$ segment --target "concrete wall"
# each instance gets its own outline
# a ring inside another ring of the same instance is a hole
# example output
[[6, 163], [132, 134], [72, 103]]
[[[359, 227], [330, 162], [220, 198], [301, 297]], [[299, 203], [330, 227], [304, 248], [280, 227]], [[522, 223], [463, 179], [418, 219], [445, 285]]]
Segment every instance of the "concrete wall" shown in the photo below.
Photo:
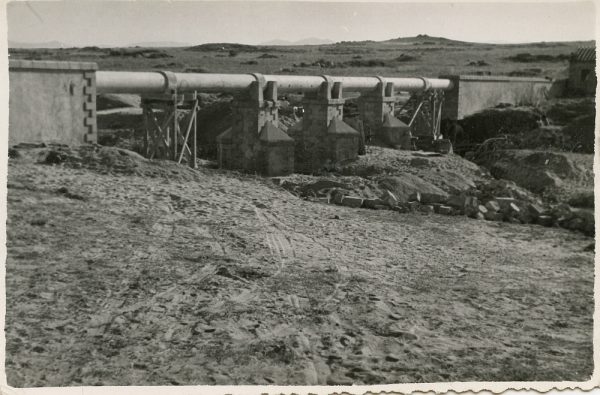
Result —
[[93, 63], [41, 61], [9, 60], [9, 145], [25, 142], [51, 142], [73, 145], [97, 142], [95, 72], [97, 65]]
[[494, 107], [501, 103], [509, 103], [515, 105], [526, 104], [537, 105], [548, 99], [552, 86], [552, 81], [539, 78], [525, 78], [494, 76], [444, 76], [440, 78], [448, 78], [452, 79], [454, 86], [452, 90], [446, 92], [442, 112], [442, 118], [456, 120], [490, 107]]
[[596, 85], [595, 62], [571, 62], [569, 68], [568, 90], [574, 93], [595, 94], [596, 90]]

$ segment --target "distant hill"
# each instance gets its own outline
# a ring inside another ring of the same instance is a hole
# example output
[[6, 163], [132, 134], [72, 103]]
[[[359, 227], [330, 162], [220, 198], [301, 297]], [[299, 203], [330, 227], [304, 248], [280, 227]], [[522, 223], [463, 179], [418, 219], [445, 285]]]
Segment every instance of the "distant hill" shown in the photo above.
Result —
[[57, 41], [52, 41], [37, 43], [18, 42], [9, 40], [8, 45], [9, 48], [66, 48], [70, 45]]
[[461, 44], [475, 44], [469, 42], [450, 39], [449, 38], [441, 37], [430, 36], [426, 34], [418, 34], [420, 35], [409, 37], [400, 37], [382, 41], [390, 43], [425, 44]]
[[158, 41], [156, 42], [141, 42], [129, 44], [129, 46], [133, 47], [137, 46], [140, 47], [160, 47], [164, 48], [169, 47], [187, 47], [192, 45], [189, 43], [178, 42], [164, 41]]
[[280, 40], [273, 40], [261, 43], [260, 45], [271, 46], [283, 46], [306, 45], [325, 45], [332, 44], [335, 42], [328, 39], [324, 39], [312, 37], [311, 38], [307, 38], [296, 41]]
[[261, 47], [252, 45], [241, 44], [235, 43], [207, 43], [188, 47], [186, 50], [193, 51], [243, 51], [252, 52], [256, 51], [261, 50]]

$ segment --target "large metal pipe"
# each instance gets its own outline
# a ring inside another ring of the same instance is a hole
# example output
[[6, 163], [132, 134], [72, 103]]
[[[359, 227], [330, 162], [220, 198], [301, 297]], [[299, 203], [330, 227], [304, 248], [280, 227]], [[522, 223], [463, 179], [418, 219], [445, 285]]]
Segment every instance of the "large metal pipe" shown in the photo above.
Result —
[[[97, 92], [102, 93], [163, 93], [169, 88], [176, 88], [180, 93], [193, 91], [206, 92], [219, 92], [240, 91], [248, 88], [256, 78], [253, 74], [225, 74], [191, 73], [144, 72], [96, 71]], [[326, 79], [320, 76], [271, 75], [263, 75], [266, 81], [276, 81], [280, 92], [305, 92], [317, 90]], [[384, 77], [384, 81], [393, 83], [396, 91], [417, 91], [429, 88], [447, 90], [452, 88], [452, 82], [447, 79], [407, 78], [388, 78]], [[341, 82], [344, 90], [349, 91], [366, 91], [375, 89], [380, 81], [379, 77], [361, 77], [329, 76], [333, 82]]]

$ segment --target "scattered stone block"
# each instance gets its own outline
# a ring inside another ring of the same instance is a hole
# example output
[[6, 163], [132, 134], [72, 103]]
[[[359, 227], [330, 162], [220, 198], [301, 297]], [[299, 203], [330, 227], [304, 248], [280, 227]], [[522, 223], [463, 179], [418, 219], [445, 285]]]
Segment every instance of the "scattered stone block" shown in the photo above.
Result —
[[342, 205], [345, 206], [355, 208], [360, 208], [363, 204], [363, 199], [359, 197], [345, 196], [344, 196], [342, 200]]
[[380, 199], [364, 199], [363, 203], [364, 207], [372, 209], [376, 209], [376, 206], [380, 206], [383, 205], [384, 202]]
[[328, 204], [330, 203], [330, 199], [327, 197], [321, 197], [317, 198], [317, 201], [323, 203]]
[[400, 213], [405, 213], [409, 212], [409, 209], [407, 207], [403, 206], [396, 206], [392, 209]]
[[521, 214], [520, 213], [521, 211], [519, 207], [514, 203], [510, 203], [508, 206], [508, 210], [515, 215]]
[[499, 203], [494, 200], [489, 200], [485, 205], [488, 211], [492, 212], [496, 212], [500, 211], [500, 207]]
[[501, 213], [493, 211], [486, 211], [488, 212], [484, 214], [484, 218], [489, 221], [501, 221], [503, 220], [503, 216]]
[[421, 193], [421, 197], [420, 201], [425, 204], [430, 204], [434, 203], [445, 204], [448, 198], [447, 196], [439, 194], [433, 193]]
[[386, 205], [376, 205], [374, 208], [374, 209], [379, 210], [385, 210], [390, 209], [390, 207]]
[[488, 211], [488, 209], [483, 205], [479, 205], [477, 211], [482, 214], [485, 215]]
[[543, 225], [541, 226], [552, 227], [554, 222], [553, 217], [546, 215], [540, 215], [537, 220], [538, 224]]
[[494, 200], [497, 202], [500, 207], [501, 210], [505, 210], [509, 211], [510, 209], [510, 205], [512, 204], [516, 204], [517, 200], [513, 198], [507, 197], [496, 197]]
[[478, 198], [474, 196], [467, 196], [465, 199], [465, 207], [472, 207], [477, 208], [479, 204]]
[[582, 230], [583, 228], [584, 222], [581, 218], [575, 217], [573, 218], [572, 218], [567, 222], [564, 225], [565, 228], [571, 230]]
[[452, 207], [443, 205], [441, 205], [438, 209], [438, 213], [444, 215], [451, 215], [453, 214], [453, 210]]
[[333, 203], [340, 205], [341, 205], [344, 197], [345, 196], [343, 192], [339, 191], [336, 191], [333, 195]]
[[385, 190], [381, 198], [382, 201], [389, 206], [392, 207], [396, 206], [398, 204], [398, 200], [396, 196], [391, 192], [387, 190]]
[[410, 203], [411, 202], [415, 201], [417, 202], [421, 202], [421, 194], [418, 192], [414, 192], [410, 194], [408, 199]]
[[535, 219], [536, 219], [544, 213], [544, 209], [540, 206], [536, 204], [532, 203], [531, 202], [528, 206], [528, 211], [531, 216]]
[[415, 211], [419, 208], [420, 204], [418, 201], [411, 201], [407, 203], [408, 209], [411, 211]]
[[429, 214], [434, 213], [434, 207], [431, 205], [421, 205], [419, 208], [419, 209], [421, 212]]
[[462, 209], [466, 207], [467, 203], [467, 196], [463, 195], [451, 195], [448, 199], [446, 203], [447, 205], [455, 208]]

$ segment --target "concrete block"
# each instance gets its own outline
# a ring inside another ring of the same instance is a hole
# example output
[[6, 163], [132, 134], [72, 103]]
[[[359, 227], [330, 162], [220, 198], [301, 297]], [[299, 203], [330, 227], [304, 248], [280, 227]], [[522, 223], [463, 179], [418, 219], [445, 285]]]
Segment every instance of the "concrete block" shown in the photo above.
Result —
[[520, 214], [521, 212], [520, 208], [514, 203], [510, 203], [508, 206], [508, 211], [516, 215]]
[[408, 199], [410, 203], [411, 202], [413, 201], [420, 202], [421, 202], [421, 196], [420, 192], [414, 192], [410, 194]]
[[540, 206], [532, 203], [528, 205], [528, 209], [529, 213], [532, 217], [536, 219], [544, 213], [544, 209]]
[[477, 197], [473, 196], [468, 196], [465, 203], [466, 203], [466, 206], [477, 208], [479, 204], [479, 201]]
[[517, 200], [513, 198], [507, 197], [496, 197], [494, 200], [497, 202], [500, 207], [500, 210], [506, 211], [510, 211], [511, 209], [510, 205], [512, 204], [516, 204]]
[[410, 211], [410, 209], [408, 207], [404, 206], [396, 206], [392, 208], [393, 210], [398, 212], [401, 213], [406, 213]]
[[343, 199], [345, 195], [343, 192], [338, 190], [333, 193], [333, 200], [332, 198], [333, 203], [340, 205], [342, 204]]
[[443, 205], [441, 205], [438, 209], [438, 213], [444, 215], [451, 215], [453, 214], [453, 210], [452, 207]]
[[385, 190], [382, 195], [381, 197], [381, 201], [382, 201], [389, 206], [392, 207], [396, 206], [398, 204], [398, 200], [396, 196], [391, 192], [387, 190]]
[[478, 212], [484, 215], [490, 211], [485, 207], [487, 206], [481, 205], [479, 205], [477, 209]]
[[488, 212], [484, 214], [484, 218], [489, 221], [502, 221], [503, 219], [503, 214], [498, 212], [492, 211], [488, 211]]
[[376, 209], [376, 206], [384, 206], [385, 208], [384, 202], [380, 199], [364, 199], [363, 204], [363, 205], [365, 208]]
[[539, 224], [543, 226], [549, 227], [553, 226], [554, 220], [551, 216], [546, 215], [542, 215], [538, 217], [537, 222]]
[[467, 205], [467, 196], [465, 195], [451, 195], [448, 199], [446, 203], [447, 205], [455, 208], [462, 209], [466, 207]]
[[407, 208], [411, 211], [417, 211], [420, 206], [420, 205], [419, 201], [411, 201], [407, 203]]
[[434, 213], [434, 207], [431, 205], [422, 205], [419, 207], [419, 211], [425, 213], [429, 214]]
[[421, 193], [421, 199], [420, 201], [425, 204], [433, 204], [431, 203], [445, 204], [448, 198], [447, 196], [439, 194], [433, 193]]
[[485, 205], [488, 211], [495, 212], [501, 211], [500, 210], [500, 205], [494, 200], [489, 200]]
[[345, 206], [354, 208], [358, 208], [362, 206], [363, 204], [363, 199], [359, 197], [345, 196], [344, 196], [342, 200], [342, 205]]

